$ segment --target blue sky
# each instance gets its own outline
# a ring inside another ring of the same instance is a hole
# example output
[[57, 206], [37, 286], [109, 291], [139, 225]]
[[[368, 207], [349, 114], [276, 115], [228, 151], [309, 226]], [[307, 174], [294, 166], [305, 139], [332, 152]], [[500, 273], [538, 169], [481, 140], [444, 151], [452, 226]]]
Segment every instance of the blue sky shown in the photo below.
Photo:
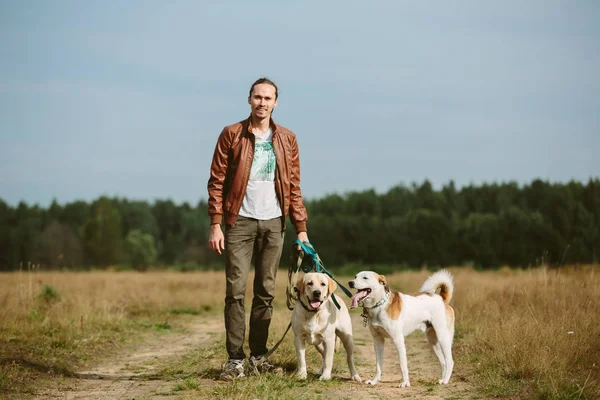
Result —
[[62, 203], [108, 195], [144, 200], [165, 199], [194, 203], [206, 197], [206, 184], [214, 145], [222, 127], [248, 116], [247, 91], [256, 77], [268, 76], [280, 85], [280, 97], [274, 120], [296, 132], [300, 146], [303, 194], [311, 200], [329, 194], [374, 189], [381, 193], [396, 185], [430, 180], [437, 189], [452, 180], [458, 185], [514, 181], [524, 185], [537, 177], [554, 182], [583, 181], [600, 176], [600, 35], [600, 1], [516, 1], [249, 1], [12, 1], [0, 0], [0, 198], [15, 206], [21, 200], [46, 206], [54, 199]]

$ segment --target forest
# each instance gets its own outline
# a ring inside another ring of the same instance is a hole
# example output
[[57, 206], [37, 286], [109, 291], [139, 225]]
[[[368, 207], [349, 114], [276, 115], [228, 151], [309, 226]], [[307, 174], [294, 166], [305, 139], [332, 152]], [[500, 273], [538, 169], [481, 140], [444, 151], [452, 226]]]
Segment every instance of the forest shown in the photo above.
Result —
[[[600, 255], [600, 179], [594, 178], [584, 182], [554, 183], [537, 179], [522, 185], [513, 182], [472, 185], [459, 188], [451, 181], [436, 191], [429, 181], [409, 185], [399, 184], [382, 193], [371, 190], [326, 195], [321, 198], [305, 199], [309, 217], [308, 230], [309, 239], [327, 267], [386, 265], [399, 269], [468, 265], [478, 268], [549, 266], [598, 263]], [[13, 207], [0, 198], [0, 271], [34, 268], [79, 270], [111, 268], [143, 270], [168, 267], [182, 270], [223, 268], [224, 259], [208, 250], [209, 221], [206, 200], [201, 199], [196, 205], [178, 204], [169, 199], [149, 201], [102, 196], [91, 202], [76, 201], [60, 205], [55, 200], [46, 208], [21, 202]], [[282, 266], [286, 266], [296, 233], [288, 220]]]

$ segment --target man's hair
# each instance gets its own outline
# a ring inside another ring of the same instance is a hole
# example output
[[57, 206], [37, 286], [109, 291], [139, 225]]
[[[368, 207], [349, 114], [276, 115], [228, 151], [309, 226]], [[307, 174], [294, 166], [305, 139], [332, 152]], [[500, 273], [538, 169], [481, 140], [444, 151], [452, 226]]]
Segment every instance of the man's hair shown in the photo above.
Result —
[[275, 89], [275, 99], [279, 98], [278, 97], [278, 88], [276, 84], [271, 80], [265, 77], [260, 77], [262, 78], [257, 79], [252, 85], [249, 91], [249, 96], [250, 98], [252, 96], [252, 92], [255, 86], [259, 84], [268, 84], [274, 87]]

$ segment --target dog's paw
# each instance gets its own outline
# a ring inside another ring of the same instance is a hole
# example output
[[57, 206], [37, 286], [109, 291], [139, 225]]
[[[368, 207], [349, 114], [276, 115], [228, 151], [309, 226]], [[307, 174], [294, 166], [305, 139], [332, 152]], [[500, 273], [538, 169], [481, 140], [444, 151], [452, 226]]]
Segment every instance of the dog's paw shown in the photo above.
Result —
[[329, 374], [324, 374], [319, 377], [319, 379], [320, 381], [325, 380], [329, 380], [331, 379], [331, 375]]
[[365, 383], [365, 384], [370, 385], [376, 385], [378, 381], [376, 380], [367, 380]]
[[360, 376], [358, 375], [360, 374], [354, 374], [356, 375], [352, 375], [351, 378], [354, 381], [358, 382], [362, 382], [362, 380]]
[[440, 384], [448, 384], [449, 382], [449, 380], [445, 380], [441, 379], [437, 382]]
[[403, 381], [399, 386], [400, 388], [409, 387], [410, 387], [410, 382], [408, 381]]
[[306, 380], [307, 376], [307, 372], [305, 371], [299, 371], [298, 373], [297, 371], [296, 377], [301, 380]]

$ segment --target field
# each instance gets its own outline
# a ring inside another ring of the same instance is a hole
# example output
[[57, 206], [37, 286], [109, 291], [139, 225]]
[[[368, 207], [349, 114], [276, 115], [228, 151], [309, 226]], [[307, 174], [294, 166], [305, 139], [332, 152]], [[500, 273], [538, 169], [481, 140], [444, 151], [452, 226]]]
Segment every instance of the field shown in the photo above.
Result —
[[[231, 384], [215, 380], [225, 359], [223, 318], [224, 272], [50, 272], [33, 268], [0, 275], [0, 398], [15, 399], [66, 398], [93, 398], [180, 399], [204, 398], [235, 399], [349, 398], [470, 399], [502, 398], [519, 399], [600, 399], [600, 282], [598, 265], [556, 268], [479, 272], [469, 268], [451, 268], [456, 287], [452, 304], [457, 313], [456, 335], [454, 347], [455, 371], [448, 386], [437, 385], [439, 365], [419, 334], [410, 335], [407, 344], [411, 388], [399, 389], [400, 376], [394, 348], [387, 345], [383, 379], [379, 385], [371, 387], [350, 381], [342, 350], [336, 356], [333, 381], [325, 382], [316, 381], [319, 359], [316, 351], [308, 351], [309, 378], [305, 383], [294, 379], [295, 360], [291, 331], [270, 360], [281, 368], [280, 373], [241, 379]], [[352, 314], [357, 350], [357, 367], [363, 379], [370, 379], [375, 369], [372, 341], [360, 318], [360, 310], [353, 310]], [[285, 305], [286, 271], [280, 270], [270, 345], [283, 336], [290, 314]], [[386, 275], [392, 289], [410, 293], [416, 291], [430, 272], [414, 271]], [[347, 282], [351, 277], [335, 276], [341, 282]], [[342, 292], [338, 290], [339, 297], [348, 302]]]

